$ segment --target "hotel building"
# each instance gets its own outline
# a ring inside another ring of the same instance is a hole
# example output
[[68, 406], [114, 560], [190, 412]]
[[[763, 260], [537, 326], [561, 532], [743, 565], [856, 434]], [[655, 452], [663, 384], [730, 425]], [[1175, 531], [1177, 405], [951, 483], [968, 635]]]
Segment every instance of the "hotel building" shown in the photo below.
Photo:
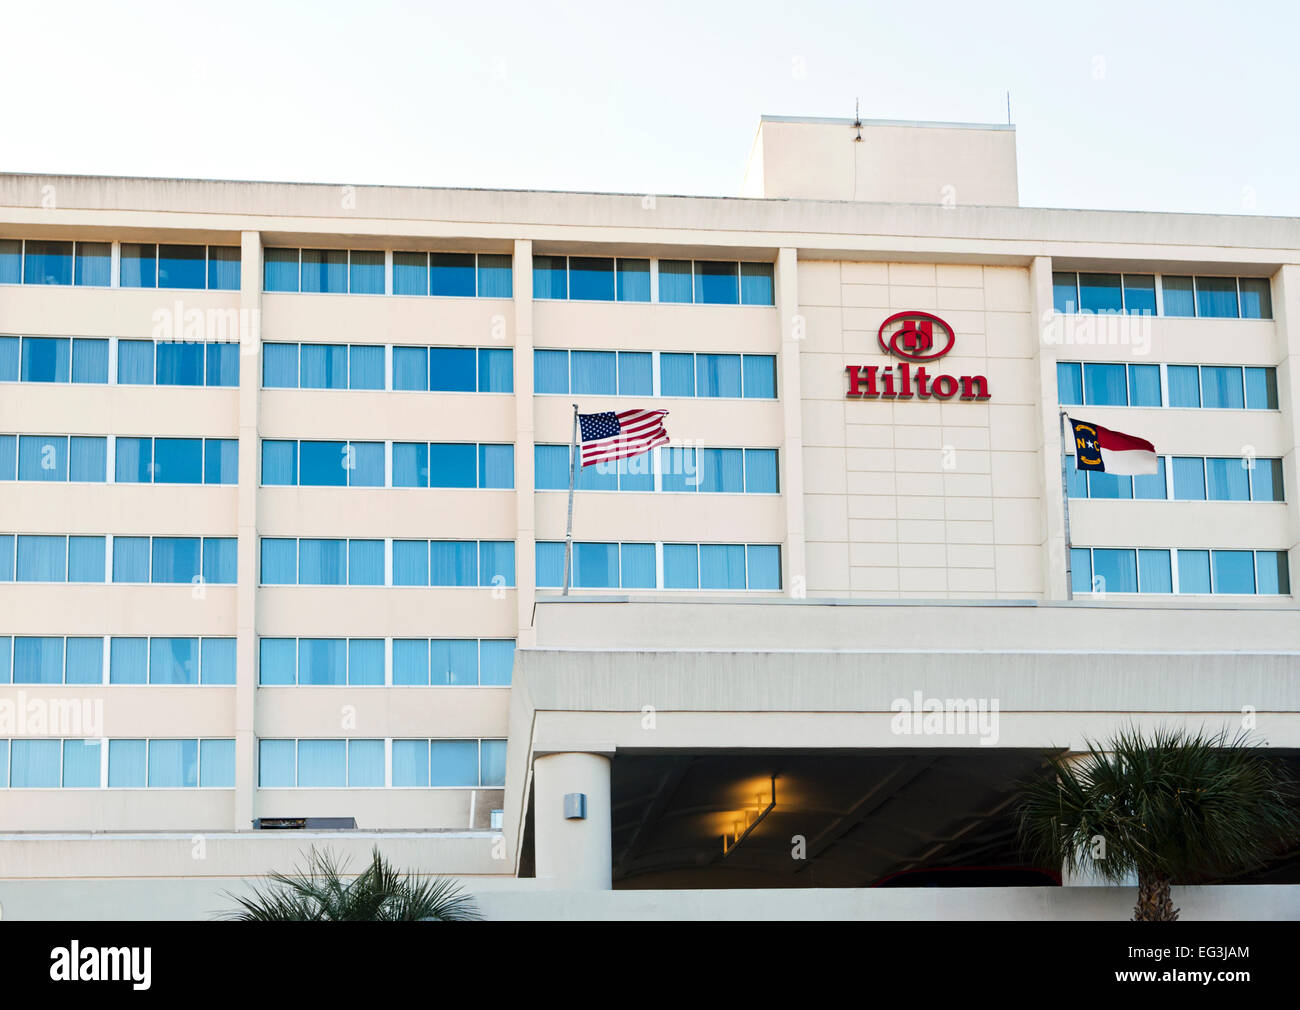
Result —
[[[461, 877], [489, 915], [1127, 915], [1131, 890], [1027, 887], [1014, 833], [1015, 786], [1052, 750], [1075, 749], [1126, 724], [1247, 727], [1284, 757], [1300, 754], [1300, 473], [1300, 220], [1261, 217], [1033, 209], [1020, 206], [1011, 126], [763, 118], [738, 198], [0, 175], [0, 913], [8, 917], [207, 916], [239, 879], [289, 867], [309, 844], [361, 858], [376, 844], [402, 868]], [[673, 444], [635, 461], [582, 471], [574, 501], [573, 590], [561, 595], [573, 409], [665, 408]], [[1160, 473], [1134, 478], [1066, 470], [1070, 546], [1067, 550], [1060, 411], [1153, 441]], [[1294, 855], [1245, 880], [1194, 889], [1182, 900], [1190, 915], [1300, 915]], [[970, 701], [976, 715], [937, 730], [906, 714], [936, 699]], [[946, 873], [966, 884], [937, 904], [898, 884]]]

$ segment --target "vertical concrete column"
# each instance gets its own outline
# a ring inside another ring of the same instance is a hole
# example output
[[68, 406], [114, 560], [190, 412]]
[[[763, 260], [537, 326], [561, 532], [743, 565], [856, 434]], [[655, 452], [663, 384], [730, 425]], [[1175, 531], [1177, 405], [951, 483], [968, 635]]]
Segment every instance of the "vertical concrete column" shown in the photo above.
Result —
[[778, 393], [782, 403], [784, 436], [782, 492], [786, 510], [785, 589], [788, 595], [804, 596], [807, 583], [805, 509], [803, 468], [801, 365], [800, 354], [804, 332], [804, 321], [799, 311], [797, 249], [783, 247], [778, 253], [775, 269], [775, 300], [781, 326], [780, 365]]
[[516, 240], [513, 252], [514, 316], [514, 396], [516, 416], [515, 441], [515, 489], [517, 512], [515, 537], [517, 600], [517, 641], [520, 646], [534, 645], [535, 635], [532, 626], [532, 613], [535, 595], [535, 546], [536, 530], [534, 460], [535, 427], [534, 418], [534, 395], [532, 245], [530, 240]]
[[[537, 878], [556, 888], [582, 890], [609, 890], [612, 886], [611, 796], [610, 791], [611, 758], [606, 754], [567, 752], [536, 756], [534, 761], [533, 782], [535, 869]], [[585, 816], [580, 819], [566, 817], [566, 795], [575, 794], [585, 797]]]
[[1061, 332], [1054, 324], [1054, 307], [1052, 281], [1052, 262], [1050, 257], [1038, 256], [1031, 261], [1029, 273], [1031, 320], [1035, 335], [1035, 355], [1039, 371], [1040, 408], [1039, 412], [1041, 456], [1041, 500], [1044, 513], [1045, 540], [1041, 546], [1042, 580], [1045, 600], [1065, 600], [1067, 596], [1065, 555], [1064, 516], [1060, 468], [1062, 450], [1056, 373], [1058, 344], [1053, 337]]
[[1283, 458], [1283, 483], [1288, 504], [1288, 542], [1282, 546], [1289, 547], [1289, 569], [1293, 598], [1300, 598], [1297, 586], [1300, 582], [1300, 393], [1300, 265], [1291, 264], [1282, 266], [1272, 280], [1278, 363], [1277, 369], [1279, 406], [1283, 419], [1284, 435], [1289, 443], [1289, 448]]
[[260, 232], [243, 232], [241, 242], [240, 334], [241, 347], [238, 418], [237, 563], [237, 672], [235, 711], [235, 737], [236, 763], [234, 829], [249, 830], [256, 815], [255, 705], [256, 685], [258, 550], [258, 525], [257, 521], [261, 374], [261, 317], [263, 254]]

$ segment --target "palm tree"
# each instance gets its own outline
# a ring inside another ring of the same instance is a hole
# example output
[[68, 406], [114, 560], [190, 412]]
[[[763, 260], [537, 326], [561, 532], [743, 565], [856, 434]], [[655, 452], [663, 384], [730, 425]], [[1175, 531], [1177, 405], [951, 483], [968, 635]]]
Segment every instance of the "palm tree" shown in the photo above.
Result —
[[1171, 884], [1218, 879], [1256, 868], [1300, 835], [1295, 783], [1278, 761], [1264, 757], [1243, 733], [1229, 739], [1225, 730], [1216, 734], [1159, 728], [1148, 738], [1133, 728], [1120, 731], [1104, 749], [1085, 739], [1086, 754], [1048, 756], [1051, 775], [1025, 784], [1019, 814], [1020, 839], [1034, 858], [1075, 872], [1090, 871], [1115, 884], [1137, 875], [1138, 894], [1133, 921], [1177, 921], [1178, 913], [1171, 900]]
[[313, 847], [306, 858], [306, 866], [290, 874], [275, 872], [268, 875], [268, 885], [254, 888], [247, 897], [227, 894], [240, 907], [219, 917], [237, 921], [468, 921], [482, 919], [472, 901], [452, 879], [418, 880], [411, 874], [401, 875], [391, 867], [375, 847], [370, 864], [350, 881], [344, 881], [345, 869], [328, 850], [319, 852]]

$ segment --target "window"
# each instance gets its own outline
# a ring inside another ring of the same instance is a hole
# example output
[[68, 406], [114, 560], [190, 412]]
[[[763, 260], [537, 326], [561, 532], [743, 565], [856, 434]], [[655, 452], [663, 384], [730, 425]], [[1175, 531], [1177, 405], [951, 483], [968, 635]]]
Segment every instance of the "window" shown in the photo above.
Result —
[[[504, 741], [450, 740], [324, 739], [276, 740], [258, 740], [258, 785], [263, 788], [382, 788], [389, 782], [394, 787], [456, 786], [470, 788], [482, 785], [504, 785]], [[390, 743], [392, 756], [391, 764], [387, 757]]]
[[[264, 290], [268, 292], [287, 292], [373, 294], [386, 294], [386, 252], [378, 250], [346, 250], [269, 248], [264, 251]], [[392, 255], [392, 294], [508, 298], [513, 296], [510, 255], [462, 253], [437, 253], [394, 251]]]
[[118, 341], [117, 382], [123, 384], [237, 387], [238, 383], [239, 363], [239, 345], [235, 343], [186, 343], [123, 339]]
[[[578, 469], [576, 484], [578, 490], [667, 491], [692, 491], [723, 493], [779, 493], [777, 449], [661, 447], [653, 452], [615, 462]], [[571, 448], [565, 445], [535, 445], [535, 489], [568, 491]]]
[[350, 486], [381, 487], [385, 485], [385, 443], [377, 442], [264, 440], [262, 444], [262, 482], [264, 486]]
[[393, 447], [393, 487], [442, 487], [514, 488], [514, 446], [466, 443], [412, 443], [394, 442]]
[[[576, 588], [647, 588], [780, 590], [780, 550], [778, 545], [613, 543], [574, 542], [571, 584]], [[564, 542], [538, 541], [536, 549], [537, 586], [542, 587], [559, 587], [563, 585]], [[657, 572], [660, 552], [662, 556], [662, 581]]]
[[1278, 409], [1276, 369], [1271, 367], [1159, 364], [1126, 365], [1115, 363], [1085, 363], [1061, 361], [1057, 363], [1058, 398], [1061, 405], [1083, 405], [1159, 407], [1163, 405], [1162, 382], [1168, 393], [1168, 406], [1177, 408]]
[[122, 287], [135, 288], [238, 290], [240, 286], [240, 248], [234, 247], [172, 244], [124, 243], [120, 246], [120, 283]]
[[515, 586], [514, 543], [510, 541], [453, 541], [397, 540], [391, 541], [391, 579], [385, 577], [387, 541], [377, 540], [263, 538], [261, 542], [261, 581], [263, 585], [330, 585], [474, 587]]
[[659, 260], [658, 265], [659, 287], [659, 302], [666, 303], [773, 305], [774, 301], [773, 264], [723, 261]]
[[234, 788], [234, 739], [152, 739], [117, 739], [109, 741], [107, 787], [112, 788]]
[[1071, 550], [1072, 585], [1076, 593], [1102, 593], [1111, 592], [1157, 594], [1290, 595], [1290, 585], [1286, 551], [1272, 551], [1138, 548], [1076, 548]]
[[1157, 311], [1157, 284], [1163, 301], [1163, 315], [1170, 317], [1242, 318], [1272, 319], [1270, 284], [1268, 278], [1185, 276], [1165, 275], [1159, 278], [1145, 274], [1076, 273], [1068, 272], [1053, 272], [1053, 298], [1055, 310], [1062, 314], [1119, 312], [1152, 315]]
[[774, 399], [776, 395], [775, 357], [770, 355], [711, 354], [593, 351], [535, 350], [534, 355], [534, 391], [539, 394], [653, 396], [657, 387], [661, 396], [716, 397]]
[[448, 392], [513, 392], [513, 351], [508, 348], [485, 348], [415, 347], [395, 346], [392, 351], [393, 369], [392, 389], [397, 390]]
[[112, 582], [119, 583], [191, 584], [236, 584], [237, 539], [218, 537], [117, 537], [112, 538]]

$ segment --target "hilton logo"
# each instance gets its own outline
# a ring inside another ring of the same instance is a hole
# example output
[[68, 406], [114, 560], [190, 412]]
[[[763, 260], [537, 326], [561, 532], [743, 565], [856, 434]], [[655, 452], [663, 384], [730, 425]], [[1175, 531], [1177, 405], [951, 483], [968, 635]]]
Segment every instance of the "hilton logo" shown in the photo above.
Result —
[[849, 383], [847, 398], [910, 399], [914, 398], [947, 400], [959, 393], [962, 400], [990, 400], [987, 378], [981, 375], [955, 377], [947, 374], [930, 375], [924, 364], [945, 356], [955, 345], [955, 333], [950, 325], [936, 315], [918, 310], [909, 310], [889, 316], [878, 329], [878, 343], [884, 353], [907, 359], [895, 366], [861, 365], [846, 365]]

